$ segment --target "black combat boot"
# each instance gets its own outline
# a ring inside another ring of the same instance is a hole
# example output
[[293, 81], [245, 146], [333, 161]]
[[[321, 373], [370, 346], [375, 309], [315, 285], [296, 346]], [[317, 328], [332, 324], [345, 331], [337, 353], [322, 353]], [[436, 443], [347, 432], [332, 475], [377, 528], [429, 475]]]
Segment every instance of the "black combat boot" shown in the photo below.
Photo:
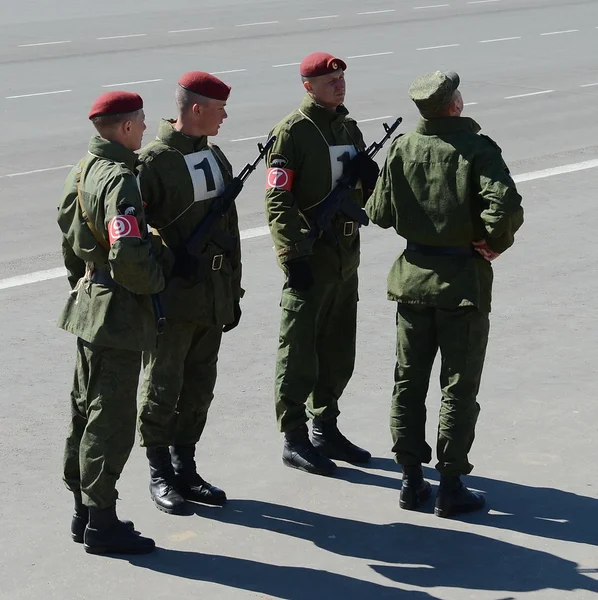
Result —
[[321, 475], [332, 475], [336, 469], [336, 465], [333, 461], [319, 453], [314, 447], [309, 439], [307, 425], [303, 425], [298, 428], [284, 434], [284, 443], [282, 459], [284, 464], [290, 467], [305, 471], [309, 473]]
[[150, 471], [150, 483], [149, 487], [151, 497], [158, 509], [169, 514], [182, 514], [185, 512], [186, 504], [185, 500], [175, 488], [175, 475], [168, 447], [147, 447], [146, 454], [149, 461]]
[[449, 517], [482, 509], [486, 503], [483, 494], [470, 491], [461, 481], [458, 476], [441, 476], [435, 504], [435, 515], [444, 518]]
[[399, 504], [400, 508], [408, 510], [416, 510], [431, 496], [431, 486], [428, 482], [424, 480], [423, 471], [421, 465], [407, 465], [402, 468], [403, 473], [402, 484], [399, 499]]
[[84, 535], [84, 548], [87, 553], [96, 554], [143, 554], [151, 552], [155, 549], [155, 543], [153, 539], [144, 537], [134, 532], [117, 518], [115, 505], [104, 509], [89, 508], [89, 520]]
[[187, 500], [214, 506], [221, 506], [225, 504], [227, 500], [225, 492], [217, 487], [204, 480], [197, 472], [195, 460], [195, 445], [176, 445], [170, 448], [170, 452], [175, 474], [175, 483], [176, 489], [181, 496]]
[[319, 453], [331, 459], [339, 460], [351, 463], [365, 463], [369, 461], [371, 457], [370, 452], [357, 446], [348, 440], [340, 431], [337, 426], [336, 420], [324, 421], [314, 418], [312, 430], [312, 443]]
[[[83, 543], [84, 539], [84, 532], [89, 520], [89, 508], [83, 504], [80, 490], [74, 493], [74, 500], [75, 508], [71, 523], [71, 535], [74, 542], [79, 543]], [[134, 531], [134, 522], [127, 520], [121, 520], [121, 523], [131, 531]]]

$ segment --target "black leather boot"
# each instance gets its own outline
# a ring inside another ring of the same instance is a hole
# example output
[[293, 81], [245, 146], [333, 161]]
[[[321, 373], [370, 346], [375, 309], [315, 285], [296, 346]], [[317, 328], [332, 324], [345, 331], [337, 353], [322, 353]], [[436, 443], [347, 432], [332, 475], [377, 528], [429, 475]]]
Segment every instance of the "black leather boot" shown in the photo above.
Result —
[[227, 500], [225, 492], [221, 489], [204, 480], [197, 472], [195, 460], [195, 445], [176, 445], [170, 448], [170, 452], [175, 474], [175, 485], [176, 489], [181, 496], [187, 500], [214, 506], [221, 506], [225, 504]]
[[[89, 508], [83, 504], [82, 500], [81, 491], [73, 492], [75, 508], [71, 523], [71, 535], [74, 542], [79, 543], [83, 543], [84, 539], [84, 532], [89, 520]], [[120, 522], [131, 531], [134, 531], [134, 522], [127, 520], [121, 520]]]
[[428, 482], [424, 480], [423, 471], [421, 465], [407, 465], [402, 468], [403, 472], [402, 485], [399, 498], [399, 504], [400, 508], [408, 510], [416, 510], [431, 496], [431, 486]]
[[435, 504], [435, 515], [441, 517], [445, 518], [482, 509], [485, 504], [485, 499], [483, 494], [471, 491], [463, 484], [458, 476], [441, 476]]
[[319, 453], [310, 442], [308, 432], [307, 425], [303, 425], [298, 428], [284, 434], [284, 443], [282, 459], [285, 465], [294, 468], [313, 474], [324, 475], [332, 475], [336, 469], [336, 465], [333, 461]]
[[371, 456], [370, 452], [357, 446], [348, 440], [340, 431], [337, 426], [336, 420], [330, 421], [324, 421], [314, 418], [312, 430], [312, 443], [319, 453], [331, 459], [339, 460], [351, 463], [366, 463], [370, 460]]
[[150, 483], [149, 488], [151, 497], [158, 509], [169, 514], [182, 514], [185, 512], [186, 504], [185, 500], [175, 488], [175, 475], [168, 447], [147, 447], [146, 454], [149, 461], [150, 473]]
[[151, 552], [155, 549], [155, 543], [153, 539], [147, 538], [135, 533], [128, 527], [118, 520], [115, 505], [104, 509], [89, 508], [89, 520], [84, 535], [84, 548], [86, 552], [93, 554], [143, 554]]

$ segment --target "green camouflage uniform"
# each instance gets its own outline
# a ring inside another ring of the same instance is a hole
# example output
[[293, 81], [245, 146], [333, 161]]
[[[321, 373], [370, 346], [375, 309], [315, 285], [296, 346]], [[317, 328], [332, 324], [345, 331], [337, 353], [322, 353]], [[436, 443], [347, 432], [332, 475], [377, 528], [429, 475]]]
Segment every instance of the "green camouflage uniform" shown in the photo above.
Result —
[[[59, 326], [77, 336], [77, 362], [71, 397], [71, 423], [65, 447], [64, 478], [67, 488], [74, 492], [81, 491], [85, 505], [101, 509], [113, 506], [117, 498], [116, 483], [127, 460], [134, 442], [135, 430], [136, 396], [142, 351], [155, 345], [155, 319], [149, 294], [158, 293], [164, 286], [164, 277], [152, 251], [152, 242], [148, 236], [141, 198], [135, 176], [137, 154], [116, 143], [95, 136], [89, 143], [89, 155], [68, 175], [59, 209], [58, 222], [63, 234], [63, 256], [72, 290], [59, 320]], [[82, 202], [89, 221], [103, 240], [108, 240], [108, 226], [115, 216], [129, 215], [135, 217], [142, 237], [119, 237], [107, 251], [98, 241], [86, 223], [78, 197], [78, 180]]]
[[[266, 196], [266, 211], [278, 261], [284, 271], [286, 261], [309, 256], [315, 283], [306, 291], [299, 291], [284, 285], [281, 302], [282, 312], [275, 381], [275, 401], [278, 424], [282, 432], [290, 431], [307, 422], [306, 407], [309, 417], [333, 421], [339, 414], [338, 401], [352, 374], [354, 368], [360, 243], [357, 223], [347, 222], [347, 217], [337, 216], [333, 226], [337, 244], [326, 236], [314, 240], [308, 239], [310, 217], [328, 194], [342, 173], [346, 162], [365, 147], [362, 133], [343, 105], [334, 112], [321, 107], [307, 95], [300, 107], [282, 120], [271, 132], [277, 139], [268, 155], [269, 181]], [[270, 177], [273, 169], [284, 170], [292, 180], [292, 186], [274, 187], [287, 180], [285, 175], [280, 179]], [[351, 199], [361, 208], [364, 202], [360, 186], [351, 193]]]
[[493, 273], [491, 264], [472, 250], [472, 241], [485, 239], [492, 250], [502, 253], [514, 243], [514, 234], [524, 221], [520, 196], [502, 158], [500, 148], [488, 137], [478, 134], [481, 127], [469, 117], [447, 117], [420, 121], [415, 131], [394, 139], [374, 192], [365, 209], [373, 222], [384, 228], [392, 227], [416, 249], [406, 249], [395, 262], [388, 277], [388, 298], [397, 302], [397, 360], [390, 422], [396, 460], [401, 465], [412, 465], [431, 462], [431, 449], [425, 441], [426, 398], [433, 361], [439, 348], [442, 358], [440, 378], [442, 397], [437, 445], [438, 469], [441, 474], [451, 476], [469, 473], [473, 467], [468, 460], [479, 410], [477, 398], [488, 337]]
[[[162, 296], [167, 323], [155, 349], [144, 354], [144, 374], [139, 415], [139, 428], [142, 446], [155, 447], [197, 444], [203, 432], [216, 381], [216, 370], [223, 325], [233, 321], [235, 305], [242, 297], [240, 237], [237, 212], [234, 204], [219, 224], [220, 229], [237, 239], [234, 250], [227, 254], [212, 242], [207, 247], [203, 272], [200, 277], [171, 277]], [[232, 178], [232, 167], [218, 147], [208, 143], [207, 137], [190, 137], [176, 130], [171, 121], [163, 120], [160, 125], [157, 138], [140, 151], [141, 164], [139, 178], [149, 222], [176, 256], [184, 249], [184, 245]]]

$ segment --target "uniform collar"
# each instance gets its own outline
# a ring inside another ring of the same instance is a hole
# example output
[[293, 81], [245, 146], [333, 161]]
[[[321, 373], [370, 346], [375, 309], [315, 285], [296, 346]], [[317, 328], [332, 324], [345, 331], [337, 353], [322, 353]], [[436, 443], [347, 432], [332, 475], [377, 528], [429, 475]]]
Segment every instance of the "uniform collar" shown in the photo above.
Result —
[[460, 132], [469, 132], [478, 133], [481, 129], [480, 125], [474, 120], [468, 117], [445, 117], [434, 119], [427, 119], [421, 118], [416, 128], [416, 132], [425, 135], [439, 135]]
[[334, 111], [326, 108], [316, 103], [314, 99], [308, 94], [306, 94], [299, 109], [317, 124], [343, 122], [349, 113], [348, 109], [342, 104]]
[[159, 127], [157, 137], [162, 142], [184, 154], [189, 154], [203, 150], [208, 147], [208, 140], [207, 136], [196, 137], [185, 134], [175, 129], [174, 125], [175, 121], [167, 119], [161, 119]]
[[138, 162], [138, 158], [136, 153], [117, 142], [107, 140], [99, 136], [93, 136], [90, 140], [88, 148], [90, 154], [106, 159], [125, 164], [130, 170], [134, 171]]

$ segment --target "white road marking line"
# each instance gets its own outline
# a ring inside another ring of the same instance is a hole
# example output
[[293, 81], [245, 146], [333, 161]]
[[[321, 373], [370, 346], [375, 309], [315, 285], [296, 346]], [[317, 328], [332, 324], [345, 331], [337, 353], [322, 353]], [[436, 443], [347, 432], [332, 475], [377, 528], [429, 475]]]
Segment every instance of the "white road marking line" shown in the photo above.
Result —
[[539, 35], [543, 36], [546, 36], [562, 34], [570, 33], [580, 31], [577, 29], [572, 29], [570, 30], [557, 31], [551, 32], [542, 33]]
[[381, 120], [394, 118], [391, 116], [382, 116], [380, 117], [379, 117], [364, 119], [357, 121], [358, 123], [362, 123], [376, 121]]
[[509, 37], [493, 39], [479, 41], [479, 43], [489, 43], [514, 40], [522, 39], [521, 36], [516, 36], [514, 37]]
[[254, 136], [250, 137], [240, 138], [229, 140], [232, 142], [238, 142], [254, 140], [266, 138], [268, 136], [264, 135], [260, 135], [258, 136]]
[[278, 68], [283, 67], [300, 65], [300, 62], [294, 62], [292, 63], [287, 63], [274, 65], [271, 67], [275, 68]]
[[526, 97], [539, 95], [544, 94], [546, 94], [554, 92], [556, 90], [543, 90], [545, 91], [540, 91], [522, 94], [509, 96], [508, 96], [503, 99], [513, 99]]
[[461, 44], [450, 44], [446, 45], [442, 45], [429, 47], [425, 47], [417, 48], [416, 50], [420, 51], [427, 50], [438, 49], [461, 46], [459, 45]]
[[215, 28], [213, 27], [205, 27], [201, 28], [184, 29], [178, 30], [171, 30], [167, 32], [169, 33], [183, 33], [188, 32], [205, 31], [212, 30]]
[[472, 0], [466, 3], [469, 4], [481, 4], [493, 2], [498, 2], [502, 0]]
[[378, 52], [380, 53], [376, 53], [357, 55], [349, 56], [346, 58], [351, 59], [352, 59], [368, 57], [372, 57], [393, 54], [393, 52]]
[[[598, 159], [594, 159], [578, 163], [571, 164], [515, 175], [513, 179], [516, 183], [520, 183], [589, 169], [598, 168]], [[39, 271], [31, 273], [0, 279], [0, 290], [7, 289], [58, 278], [66, 276], [66, 272], [64, 268], [60, 267], [43, 271]], [[263, 226], [244, 230], [240, 232], [241, 239], [248, 239], [269, 236], [269, 227]]]
[[280, 22], [278, 21], [268, 21], [266, 22], [257, 22], [240, 24], [234, 25], [237, 27], [244, 27], [257, 26], [264, 25], [277, 24]]
[[9, 96], [5, 97], [7, 99], [23, 98], [26, 97], [40, 96], [65, 93], [73, 91], [69, 89], [65, 90], [61, 90], [45, 92], [25, 94]]
[[214, 75], [225, 74], [241, 72], [245, 72], [248, 70], [246, 69], [235, 69], [233, 70], [227, 70], [215, 72], [211, 72], [210, 74]]
[[336, 18], [340, 15], [326, 15], [325, 16], [321, 16], [307, 17], [297, 19], [300, 21], [307, 21], [314, 20], [327, 19]]
[[438, 8], [444, 7], [448, 7], [450, 5], [448, 4], [439, 4], [435, 5], [429, 5], [413, 7], [413, 10], [420, 10]]
[[153, 79], [151, 80], [146, 80], [134, 81], [111, 84], [102, 85], [101, 87], [105, 88], [112, 87], [116, 87], [130, 85], [134, 85], [148, 83], [159, 82], [163, 80], [161, 79]]
[[69, 40], [62, 40], [64, 41], [60, 41], [42, 42], [38, 43], [22, 44], [17, 47], [19, 47], [23, 48], [24, 47], [33, 47], [38, 46], [53, 45], [71, 43], [73, 42]]
[[469, 106], [476, 105], [479, 103], [477, 102], [468, 102], [470, 103], [465, 103], [464, 106]]
[[388, 9], [386, 10], [381, 10], [373, 11], [361, 12], [357, 14], [359, 15], [371, 15], [387, 13], [395, 12], [397, 10], [395, 9]]
[[598, 83], [591, 83], [589, 84], [584, 84], [579, 87], [583, 88], [597, 86], [598, 86]]
[[47, 172], [64, 169], [71, 168], [75, 165], [65, 165], [54, 167], [39, 169], [34, 170], [25, 172], [12, 173], [10, 174], [0, 175], [0, 178], [9, 178], [28, 175], [38, 173]]
[[111, 36], [101, 37], [95, 38], [98, 40], [106, 40], [121, 39], [138, 37], [142, 37], [148, 35], [144, 33], [140, 33], [138, 34], [131, 34], [123, 35]]

